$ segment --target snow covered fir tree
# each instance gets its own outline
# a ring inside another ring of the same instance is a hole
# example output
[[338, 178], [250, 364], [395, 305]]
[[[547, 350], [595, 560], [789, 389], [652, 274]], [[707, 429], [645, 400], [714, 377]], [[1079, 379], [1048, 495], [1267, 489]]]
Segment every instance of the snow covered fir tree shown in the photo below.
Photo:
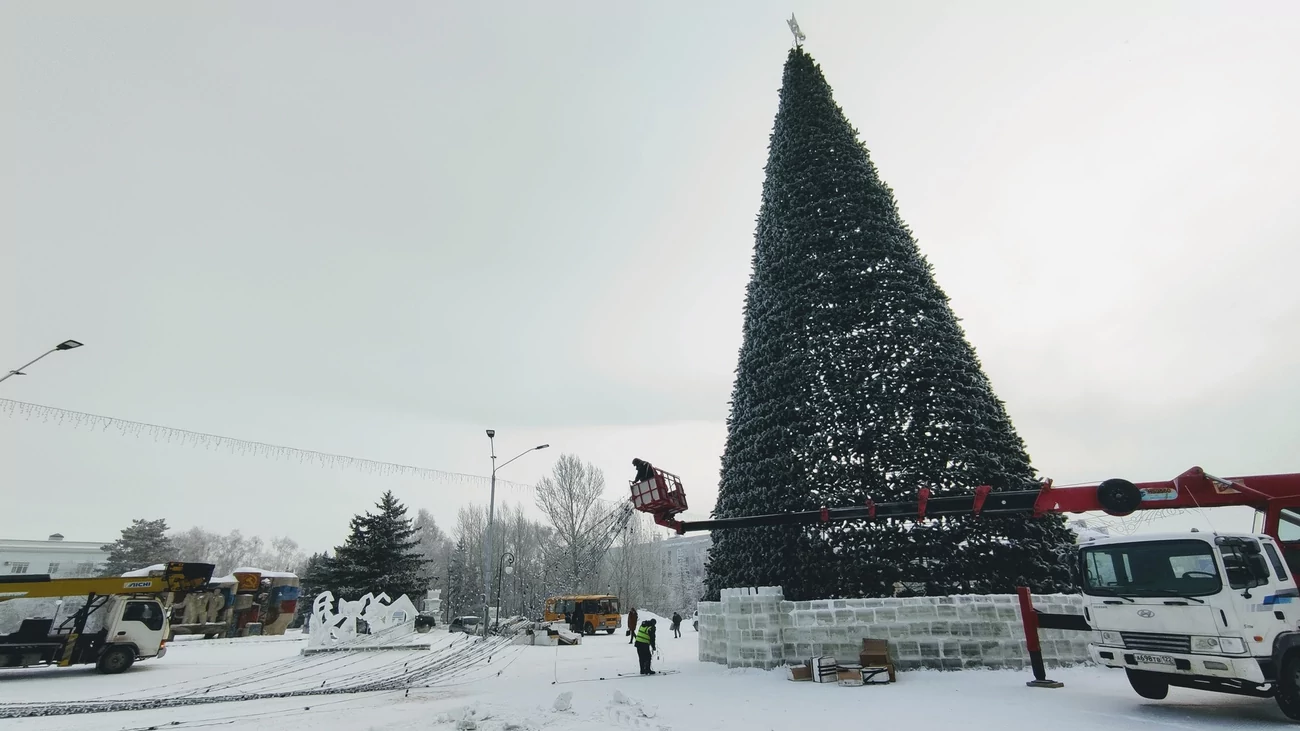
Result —
[[[919, 488], [928, 487], [934, 495], [965, 494], [985, 483], [995, 491], [1039, 488], [1025, 449], [937, 282], [856, 132], [834, 100], [820, 67], [802, 48], [794, 48], [786, 61], [766, 171], [718, 498], [715, 518], [889, 501], [915, 500]], [[893, 595], [898, 582], [928, 594], [1007, 592], [1022, 584], [1043, 592], [1069, 589], [1073, 583], [1068, 560], [1074, 538], [1059, 515], [1040, 518], [959, 516], [924, 522], [854, 522], [715, 531], [707, 578], [709, 599], [728, 587], [781, 585], [790, 599]]]
[[377, 595], [384, 591], [392, 600], [407, 594], [414, 601], [422, 597], [430, 582], [418, 545], [412, 519], [406, 516], [406, 507], [388, 490], [376, 505], [378, 512], [358, 515], [351, 520], [350, 533], [344, 544], [337, 548], [333, 558], [323, 563], [323, 576], [313, 582], [316, 588], [330, 588], [337, 598], [354, 600], [369, 592]]
[[102, 569], [102, 576], [117, 576], [126, 572], [146, 568], [150, 566], [175, 560], [175, 549], [172, 539], [167, 535], [168, 527], [165, 519], [148, 520], [144, 519], [134, 519], [131, 526], [122, 529], [121, 536], [112, 543], [101, 547], [109, 555]]

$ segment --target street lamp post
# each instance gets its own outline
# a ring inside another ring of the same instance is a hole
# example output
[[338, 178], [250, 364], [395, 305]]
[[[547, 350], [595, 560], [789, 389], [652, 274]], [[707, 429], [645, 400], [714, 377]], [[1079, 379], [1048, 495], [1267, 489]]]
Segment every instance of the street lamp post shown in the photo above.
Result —
[[490, 556], [494, 549], [493, 540], [495, 488], [497, 470], [503, 468], [512, 462], [531, 452], [548, 448], [550, 444], [544, 444], [528, 449], [497, 467], [494, 444], [495, 430], [489, 428], [486, 433], [490, 441], [490, 452], [493, 466], [491, 472], [490, 487], [489, 519], [486, 527], [482, 551], [483, 579], [483, 636], [487, 637], [490, 611], [490, 595], [491, 573]]
[[513, 574], [513, 564], [515, 560], [513, 553], [506, 551], [501, 557], [498, 566], [497, 594], [496, 592], [498, 612], [494, 626], [499, 626], [499, 620], [502, 591], [502, 583], [504, 574]]
[[63, 342], [15, 370], [12, 370], [0, 377], [0, 382], [16, 375], [27, 375], [22, 371], [50, 354], [59, 351], [64, 351], [82, 347], [83, 343], [71, 339]]

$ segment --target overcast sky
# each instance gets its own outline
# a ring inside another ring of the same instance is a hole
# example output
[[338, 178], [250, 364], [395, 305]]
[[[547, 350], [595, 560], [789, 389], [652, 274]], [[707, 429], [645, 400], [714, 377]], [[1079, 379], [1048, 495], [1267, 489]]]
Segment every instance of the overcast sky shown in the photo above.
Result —
[[[682, 475], [699, 515], [714, 501], [766, 154], [794, 10], [842, 106], [873, 154], [1042, 474], [1063, 483], [1114, 477], [1168, 479], [1196, 463], [1220, 475], [1300, 471], [1300, 293], [1296, 170], [1300, 168], [1300, 6], [1294, 2], [841, 2], [619, 3], [65, 2], [4, 0], [0, 19], [0, 369], [13, 368], [67, 337], [87, 343], [0, 384], [0, 397], [235, 437], [478, 475], [489, 472], [487, 427], [505, 458], [542, 441], [554, 446], [506, 467], [501, 478], [531, 484], [563, 450], [604, 468], [611, 498], [621, 498], [636, 455]], [[390, 477], [210, 451], [0, 415], [0, 537], [110, 541], [132, 517], [165, 517], [173, 527], [291, 536], [309, 550], [341, 543], [348, 519], [388, 490], [448, 522], [466, 501], [486, 501], [487, 484]], [[527, 489], [504, 488], [497, 497], [531, 503]]]

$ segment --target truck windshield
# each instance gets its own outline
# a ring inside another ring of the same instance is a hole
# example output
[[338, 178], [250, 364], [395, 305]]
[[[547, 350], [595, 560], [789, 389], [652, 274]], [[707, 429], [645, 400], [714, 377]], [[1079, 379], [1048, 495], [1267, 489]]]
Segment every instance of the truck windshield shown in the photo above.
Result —
[[1117, 544], [1084, 548], [1081, 552], [1085, 593], [1101, 596], [1114, 595], [1143, 597], [1176, 596], [1194, 597], [1216, 594], [1222, 589], [1222, 583], [1211, 546], [1199, 540], [1173, 540]]

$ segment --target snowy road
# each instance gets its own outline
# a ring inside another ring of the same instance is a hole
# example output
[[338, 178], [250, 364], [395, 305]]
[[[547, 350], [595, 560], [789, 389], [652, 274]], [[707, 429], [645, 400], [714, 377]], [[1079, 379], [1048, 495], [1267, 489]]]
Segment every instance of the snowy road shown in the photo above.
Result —
[[[696, 662], [696, 634], [688, 629], [679, 640], [664, 632], [660, 667], [681, 670], [677, 675], [591, 680], [636, 670], [635, 654], [622, 635], [589, 637], [578, 647], [544, 648], [511, 646], [424, 689], [233, 702], [150, 710], [3, 720], [0, 729], [20, 731], [227, 728], [274, 726], [277, 731], [435, 729], [638, 729], [647, 731], [787, 729], [846, 724], [925, 729], [956, 726], [1014, 731], [1058, 731], [1276, 728], [1289, 725], [1270, 701], [1172, 689], [1168, 701], [1145, 701], [1131, 692], [1121, 672], [1081, 668], [1050, 673], [1067, 686], [1057, 691], [1025, 688], [1026, 673], [981, 671], [904, 673], [893, 686], [853, 688], [789, 682], [782, 673], [732, 670]], [[102, 676], [87, 668], [7, 671], [0, 675], [0, 703], [177, 696], [237, 680], [243, 690], [340, 684], [362, 677], [392, 677], [401, 666], [430, 653], [358, 653], [328, 658], [298, 656], [303, 640], [293, 636], [242, 640], [177, 642], [162, 661], [142, 663], [121, 676]], [[572, 693], [570, 711], [553, 710], [561, 693]], [[438, 637], [433, 653], [465, 637]]]

